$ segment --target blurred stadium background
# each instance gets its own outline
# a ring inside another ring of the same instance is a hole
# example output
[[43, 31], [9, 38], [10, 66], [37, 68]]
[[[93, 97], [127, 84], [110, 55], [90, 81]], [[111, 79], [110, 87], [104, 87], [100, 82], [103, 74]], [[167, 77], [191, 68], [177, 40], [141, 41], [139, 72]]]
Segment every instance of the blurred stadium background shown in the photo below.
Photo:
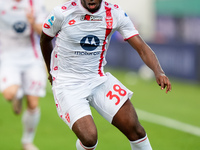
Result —
[[[127, 13], [132, 20], [143, 38], [155, 52], [166, 74], [170, 77], [172, 84], [172, 92], [166, 94], [157, 86], [151, 71], [146, 68], [139, 56], [122, 38], [118, 33], [115, 33], [112, 38], [107, 57], [108, 64], [106, 70], [111, 72], [115, 76], [131, 90], [134, 91], [132, 101], [137, 110], [139, 117], [141, 123], [147, 131], [149, 138], [154, 150], [198, 150], [200, 146], [200, 108], [200, 58], [200, 8], [199, 10], [200, 0], [128, 0], [124, 1], [120, 0], [106, 0], [109, 2], [119, 4]], [[56, 110], [51, 90], [51, 86], [48, 83], [47, 90], [47, 96], [40, 101], [42, 114], [41, 121], [36, 136], [35, 143], [43, 150], [65, 150], [63, 149], [75, 150], [75, 145], [76, 137], [68, 128], [58, 116]], [[0, 149], [5, 150], [21, 150], [20, 140], [22, 127], [20, 122], [21, 116], [17, 117], [12, 113], [10, 104], [5, 101], [0, 94]], [[97, 150], [126, 150], [130, 149], [130, 145], [125, 137], [108, 123], [92, 109], [94, 117], [99, 133], [99, 142]], [[63, 3], [66, 0], [45, 0], [48, 12], [56, 5]]]

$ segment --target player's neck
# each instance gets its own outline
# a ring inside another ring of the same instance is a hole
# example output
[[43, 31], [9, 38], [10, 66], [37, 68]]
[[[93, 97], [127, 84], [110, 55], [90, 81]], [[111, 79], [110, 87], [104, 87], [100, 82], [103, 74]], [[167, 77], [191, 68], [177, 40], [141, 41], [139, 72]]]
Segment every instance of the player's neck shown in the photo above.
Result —
[[81, 5], [87, 10], [91, 13], [94, 13], [98, 11], [101, 7], [101, 5], [102, 1], [96, 2], [86, 2], [86, 0], [81, 0]]

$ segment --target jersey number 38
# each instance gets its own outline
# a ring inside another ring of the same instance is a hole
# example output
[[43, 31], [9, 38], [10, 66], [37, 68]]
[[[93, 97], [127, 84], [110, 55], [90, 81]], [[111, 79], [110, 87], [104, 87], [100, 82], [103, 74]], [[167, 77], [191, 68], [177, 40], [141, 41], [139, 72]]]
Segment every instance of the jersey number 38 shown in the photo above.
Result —
[[113, 87], [113, 90], [116, 91], [114, 92], [118, 94], [113, 94], [113, 92], [111, 91], [108, 92], [106, 96], [107, 97], [111, 100], [113, 100], [113, 98], [116, 98], [117, 100], [118, 101], [114, 104], [117, 105], [120, 103], [120, 96], [124, 96], [128, 93], [123, 89], [117, 84], [116, 83]]

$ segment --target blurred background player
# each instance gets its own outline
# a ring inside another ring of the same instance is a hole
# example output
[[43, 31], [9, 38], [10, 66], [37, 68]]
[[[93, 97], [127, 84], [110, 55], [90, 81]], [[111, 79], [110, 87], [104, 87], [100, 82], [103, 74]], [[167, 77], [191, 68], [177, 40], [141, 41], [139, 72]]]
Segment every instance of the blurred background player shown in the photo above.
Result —
[[[98, 139], [96, 126], [91, 113], [90, 106], [94, 107], [104, 118], [116, 127], [129, 139], [132, 150], [152, 150], [151, 146], [145, 131], [139, 122], [134, 108], [130, 100], [133, 93], [125, 87], [122, 83], [109, 73], [104, 73], [103, 69], [106, 63], [105, 57], [111, 36], [115, 31], [119, 31], [122, 35], [139, 54], [142, 59], [154, 72], [158, 85], [160, 85], [162, 90], [166, 88], [166, 93], [171, 90], [171, 84], [168, 78], [165, 74], [160, 65], [155, 54], [147, 44], [142, 39], [126, 13], [117, 5], [113, 5], [103, 0], [73, 0], [64, 4], [53, 9], [53, 10], [47, 18], [43, 26], [43, 31], [40, 42], [42, 50], [43, 56], [45, 60], [50, 77], [49, 78], [52, 83], [54, 97], [57, 109], [59, 115], [75, 134], [78, 138], [76, 145], [77, 150], [93, 150], [96, 148]], [[56, 35], [56, 45], [54, 50], [51, 41]]]
[[22, 100], [25, 95], [27, 102], [27, 108], [23, 114], [22, 121], [23, 125], [22, 146], [24, 150], [37, 150], [38, 148], [33, 144], [36, 128], [39, 122], [40, 118], [40, 110], [38, 106], [38, 102], [39, 98], [45, 96], [46, 78], [46, 70], [43, 61], [39, 45], [39, 36], [42, 30], [42, 24], [46, 15], [45, 7], [42, 0], [1, 0], [0, 3], [0, 55], [1, 65], [0, 68], [0, 89], [5, 99], [12, 102], [14, 112], [17, 114], [20, 114], [22, 107]]

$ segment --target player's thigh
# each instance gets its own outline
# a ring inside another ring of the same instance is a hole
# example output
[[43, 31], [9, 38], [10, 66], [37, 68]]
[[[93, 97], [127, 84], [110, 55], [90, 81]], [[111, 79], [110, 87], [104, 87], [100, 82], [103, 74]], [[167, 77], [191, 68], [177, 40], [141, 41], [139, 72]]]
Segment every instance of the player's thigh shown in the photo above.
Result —
[[126, 135], [129, 140], [133, 141], [141, 138], [145, 136], [146, 132], [145, 134], [144, 128], [141, 125], [138, 119], [138, 117], [136, 113], [135, 109], [130, 100], [127, 100], [124, 104], [116, 114], [113, 118], [112, 123], [115, 127], [116, 127], [125, 135]]
[[97, 130], [95, 124], [91, 115], [87, 115], [87, 116], [82, 117], [75, 122], [72, 127], [72, 129], [73, 131], [80, 140], [86, 147], [86, 145], [88, 146], [92, 146], [96, 144], [97, 140]]
[[136, 113], [135, 109], [130, 100], [128, 99], [124, 104], [115, 115], [113, 118], [112, 123], [113, 124], [119, 126], [117, 125], [118, 123], [120, 127], [120, 124], [122, 127], [125, 123], [125, 125], [128, 125], [129, 122], [135, 124], [139, 123], [138, 122], [138, 117]]
[[91, 101], [91, 105], [106, 119], [111, 123], [115, 115], [127, 100], [128, 99], [130, 99], [133, 93], [123, 85], [120, 81], [110, 74], [107, 74], [108, 78], [108, 80], [102, 84], [95, 88], [95, 89], [93, 93], [93, 100]]
[[39, 65], [33, 65], [35, 64], [31, 65], [30, 66], [28, 69], [26, 69], [23, 75], [23, 87], [25, 94], [25, 95], [29, 95], [41, 97], [45, 96], [46, 92], [46, 84], [47, 78], [46, 71], [44, 67]]

